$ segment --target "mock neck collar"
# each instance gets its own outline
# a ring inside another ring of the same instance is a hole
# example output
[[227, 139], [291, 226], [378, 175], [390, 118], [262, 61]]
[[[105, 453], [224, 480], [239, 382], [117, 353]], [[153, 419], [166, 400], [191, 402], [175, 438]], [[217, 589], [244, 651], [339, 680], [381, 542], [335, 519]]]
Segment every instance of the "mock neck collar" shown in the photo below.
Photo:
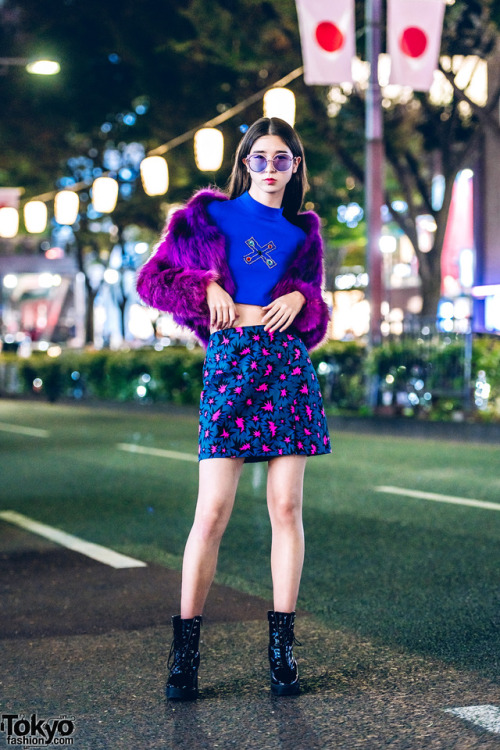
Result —
[[251, 211], [252, 213], [260, 218], [273, 221], [277, 221], [281, 219], [283, 212], [283, 208], [275, 208], [267, 206], [254, 199], [247, 191], [236, 199], [240, 201], [244, 208]]

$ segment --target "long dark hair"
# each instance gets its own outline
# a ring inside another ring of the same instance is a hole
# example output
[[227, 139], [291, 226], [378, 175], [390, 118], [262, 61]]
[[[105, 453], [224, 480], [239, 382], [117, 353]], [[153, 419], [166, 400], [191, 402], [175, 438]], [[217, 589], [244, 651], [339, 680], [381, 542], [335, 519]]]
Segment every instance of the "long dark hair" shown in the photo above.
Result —
[[284, 216], [293, 222], [301, 208], [304, 196], [308, 188], [307, 176], [303, 145], [295, 129], [282, 119], [274, 118], [261, 118], [251, 125], [240, 142], [237, 150], [234, 164], [227, 191], [230, 199], [237, 198], [250, 188], [251, 182], [250, 176], [243, 160], [250, 152], [256, 140], [263, 136], [274, 135], [280, 137], [294, 155], [302, 157], [297, 169], [286, 186], [282, 204]]

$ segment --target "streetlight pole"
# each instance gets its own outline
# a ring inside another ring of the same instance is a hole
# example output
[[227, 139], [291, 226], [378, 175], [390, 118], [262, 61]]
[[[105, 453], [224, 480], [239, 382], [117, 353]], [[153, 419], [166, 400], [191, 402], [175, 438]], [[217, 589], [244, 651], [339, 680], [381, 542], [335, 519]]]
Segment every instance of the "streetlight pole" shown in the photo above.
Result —
[[365, 161], [366, 165], [365, 182], [365, 209], [367, 228], [367, 248], [366, 255], [369, 280], [368, 294], [370, 305], [370, 323], [369, 338], [371, 347], [381, 342], [382, 264], [382, 257], [379, 244], [382, 230], [381, 208], [383, 204], [384, 184], [384, 166], [383, 127], [381, 97], [381, 89], [378, 79], [378, 63], [381, 45], [382, 0], [366, 0], [365, 11], [366, 55], [370, 65], [370, 76], [366, 97], [365, 120]]

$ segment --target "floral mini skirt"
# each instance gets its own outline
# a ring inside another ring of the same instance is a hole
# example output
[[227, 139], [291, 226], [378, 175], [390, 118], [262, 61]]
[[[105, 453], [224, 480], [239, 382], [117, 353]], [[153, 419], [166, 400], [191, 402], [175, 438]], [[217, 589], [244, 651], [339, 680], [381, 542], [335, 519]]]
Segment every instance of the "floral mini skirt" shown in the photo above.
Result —
[[288, 332], [266, 332], [263, 325], [228, 329], [213, 333], [210, 338], [203, 369], [203, 388], [200, 399], [199, 444], [199, 459], [232, 457], [242, 457], [247, 462], [265, 461], [283, 455], [318, 455], [331, 453], [329, 433], [317, 376], [302, 339]]

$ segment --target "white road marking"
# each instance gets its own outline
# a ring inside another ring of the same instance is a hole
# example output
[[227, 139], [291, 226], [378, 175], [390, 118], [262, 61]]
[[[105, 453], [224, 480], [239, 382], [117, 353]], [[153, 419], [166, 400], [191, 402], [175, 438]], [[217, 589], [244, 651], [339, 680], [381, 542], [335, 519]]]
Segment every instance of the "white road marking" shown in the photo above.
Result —
[[119, 443], [116, 447], [120, 450], [126, 451], [131, 453], [135, 453], [173, 459], [198, 463], [198, 459], [197, 455], [162, 449], [145, 447], [134, 444]]
[[21, 426], [0, 422], [0, 431], [42, 438], [48, 438], [50, 434], [48, 430], [34, 428]]
[[474, 507], [492, 510], [500, 511], [500, 503], [495, 503], [473, 499], [464, 498], [460, 497], [427, 492], [389, 486], [379, 486], [374, 489], [379, 492], [406, 496], [438, 502]]
[[14, 511], [0, 511], [0, 519], [18, 526], [72, 550], [116, 569], [143, 567], [147, 567], [146, 563], [129, 557], [97, 544], [83, 540], [77, 537], [32, 519]]
[[444, 709], [448, 713], [453, 714], [478, 726], [492, 733], [500, 734], [500, 708], [493, 705], [481, 705], [479, 706], [461, 707], [450, 709]]

